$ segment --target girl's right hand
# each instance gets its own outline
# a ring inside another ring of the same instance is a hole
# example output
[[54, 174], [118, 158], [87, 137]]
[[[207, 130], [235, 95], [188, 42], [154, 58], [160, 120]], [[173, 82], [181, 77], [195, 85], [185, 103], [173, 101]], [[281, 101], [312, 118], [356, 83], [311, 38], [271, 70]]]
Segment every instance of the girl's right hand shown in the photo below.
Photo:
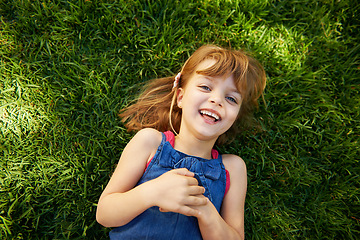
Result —
[[174, 212], [182, 214], [187, 216], [191, 216], [198, 217], [199, 211], [191, 207], [194, 206], [199, 206], [207, 204], [209, 200], [202, 194], [205, 192], [205, 188], [198, 185], [198, 181], [194, 178], [194, 174], [185, 168], [171, 170], [165, 173], [159, 177], [147, 183], [152, 184], [151, 188], [150, 188], [153, 192], [152, 196], [153, 196], [154, 205], [159, 207], [161, 212]]

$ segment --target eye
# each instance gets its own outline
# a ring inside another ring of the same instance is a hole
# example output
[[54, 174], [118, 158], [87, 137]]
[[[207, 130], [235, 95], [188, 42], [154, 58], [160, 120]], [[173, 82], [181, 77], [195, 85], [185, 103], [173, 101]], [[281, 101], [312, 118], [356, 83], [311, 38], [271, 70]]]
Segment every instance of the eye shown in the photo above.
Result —
[[208, 86], [204, 85], [199, 86], [200, 88], [207, 91], [211, 91], [211, 90]]
[[226, 99], [236, 104], [238, 103], [236, 99], [233, 97], [229, 96], [227, 97], [226, 98]]

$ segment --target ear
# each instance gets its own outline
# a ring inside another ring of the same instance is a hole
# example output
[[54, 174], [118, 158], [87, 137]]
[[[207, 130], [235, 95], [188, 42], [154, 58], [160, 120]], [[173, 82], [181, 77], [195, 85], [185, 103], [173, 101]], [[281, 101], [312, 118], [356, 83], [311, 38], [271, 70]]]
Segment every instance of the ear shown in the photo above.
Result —
[[184, 94], [184, 89], [182, 88], [178, 88], [177, 91], [177, 106], [180, 108], [182, 108], [182, 101]]

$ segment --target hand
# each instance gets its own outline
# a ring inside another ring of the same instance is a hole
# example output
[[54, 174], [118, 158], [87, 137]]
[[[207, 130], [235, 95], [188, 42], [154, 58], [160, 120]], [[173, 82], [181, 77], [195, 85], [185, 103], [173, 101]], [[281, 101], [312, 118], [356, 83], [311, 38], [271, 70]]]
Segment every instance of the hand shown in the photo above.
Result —
[[202, 194], [205, 192], [205, 188], [198, 185], [198, 181], [194, 177], [194, 173], [191, 172], [184, 168], [181, 169], [176, 169], [165, 173], [159, 177], [151, 181], [153, 185], [153, 189], [155, 194], [155, 205], [159, 207], [161, 212], [174, 212], [189, 216], [193, 216], [197, 217], [200, 212], [193, 207], [205, 205], [209, 200]]
[[209, 199], [205, 205], [193, 206], [192, 207], [193, 209], [198, 211], [198, 215], [194, 217], [197, 217], [199, 221], [200, 222], [205, 222], [210, 223], [209, 221], [211, 220], [214, 215], [218, 215], [219, 214], [217, 210], [213, 204]]

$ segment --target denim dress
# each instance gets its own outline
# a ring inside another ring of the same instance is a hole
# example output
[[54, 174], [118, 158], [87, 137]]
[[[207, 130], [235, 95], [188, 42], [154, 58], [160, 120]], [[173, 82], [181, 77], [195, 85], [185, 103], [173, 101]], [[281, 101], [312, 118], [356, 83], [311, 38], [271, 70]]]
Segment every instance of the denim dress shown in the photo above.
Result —
[[[214, 154], [215, 150], [211, 154], [217, 158], [210, 160], [187, 155], [178, 151], [173, 148], [174, 140], [170, 143], [166, 138], [174, 134], [170, 132], [162, 133], [162, 140], [153, 158], [146, 169], [143, 175], [137, 184], [138, 185], [158, 177], [170, 170], [180, 168], [185, 168], [194, 173], [196, 178], [201, 186], [205, 188], [205, 195], [213, 204], [219, 213], [225, 192], [226, 184], [226, 174], [222, 159], [220, 154]], [[136, 217], [126, 225], [115, 228], [110, 232], [110, 239], [116, 239], [133, 240], [137, 239], [146, 240], [153, 240], [198, 239], [202, 239], [201, 233], [198, 225], [197, 218], [183, 215], [178, 213], [170, 212], [160, 212], [158, 207], [155, 206], [148, 209]]]

